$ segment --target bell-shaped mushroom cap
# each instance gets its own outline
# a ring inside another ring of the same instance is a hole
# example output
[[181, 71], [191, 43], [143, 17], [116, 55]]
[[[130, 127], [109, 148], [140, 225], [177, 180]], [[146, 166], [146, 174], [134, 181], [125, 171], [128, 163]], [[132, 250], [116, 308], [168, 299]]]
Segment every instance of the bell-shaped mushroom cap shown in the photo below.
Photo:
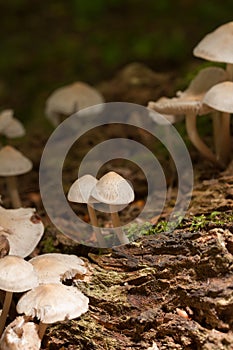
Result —
[[178, 97], [168, 98], [164, 97], [155, 102], [149, 102], [148, 108], [164, 114], [181, 115], [190, 113], [199, 114], [203, 114], [209, 112], [207, 107], [203, 107], [201, 102], [203, 97], [208, 90], [217, 83], [225, 81], [227, 79], [227, 75], [225, 70], [221, 68], [217, 67], [208, 67], [199, 71], [199, 72], [191, 82], [186, 90], [177, 92]]
[[56, 126], [59, 122], [59, 114], [69, 116], [74, 113], [88, 107], [95, 105], [102, 104], [104, 101], [103, 96], [93, 87], [85, 83], [81, 82], [76, 82], [69, 85], [59, 88], [52, 93], [49, 97], [46, 102], [46, 107], [45, 112], [48, 118]]
[[82, 314], [88, 311], [88, 305], [89, 299], [80, 291], [76, 288], [71, 286], [66, 286], [62, 284], [42, 284], [26, 293], [21, 297], [18, 303], [16, 308], [18, 313], [23, 313], [28, 316], [36, 317], [43, 323], [49, 324], [60, 321], [73, 319], [78, 317]]
[[78, 257], [74, 255], [63, 254], [55, 253], [48, 253], [50, 254], [45, 254], [37, 256], [28, 261], [33, 265], [33, 266], [38, 276], [40, 284], [53, 283], [59, 283], [63, 280], [72, 278], [76, 275], [84, 275], [87, 271], [84, 266], [84, 262]]
[[203, 104], [205, 104], [210, 107], [218, 111], [229, 113], [233, 113], [233, 82], [229, 81], [225, 81], [227, 82], [220, 83], [212, 87], [205, 95], [203, 99]]
[[14, 117], [4, 129], [2, 133], [3, 133], [6, 137], [11, 138], [21, 137], [25, 135], [25, 129], [23, 125], [18, 119], [15, 118]]
[[233, 22], [229, 22], [223, 25], [222, 25], [216, 29], [205, 36], [198, 44], [193, 51], [194, 56], [202, 58], [210, 61], [228, 63], [233, 63], [233, 49], [232, 45], [233, 39]]
[[0, 289], [5, 291], [12, 292], [24, 292], [28, 290], [37, 286], [38, 284], [38, 278], [36, 273], [34, 270], [33, 266], [22, 258], [18, 256], [8, 255], [0, 259]]
[[98, 180], [91, 175], [87, 174], [86, 174], [75, 181], [71, 186], [69, 190], [68, 195], [67, 197], [69, 201], [79, 203], [89, 203], [90, 200], [93, 201], [89, 198], [92, 190], [98, 181]]
[[184, 98], [188, 99], [188, 98], [196, 100], [201, 100], [205, 93], [213, 86], [221, 82], [223, 82], [227, 79], [227, 75], [226, 71], [222, 68], [218, 67], [208, 67], [200, 70], [198, 73], [190, 83], [187, 89], [182, 92], [181, 91], [177, 92], [177, 94], [180, 98]]
[[5, 110], [0, 113], [0, 133], [3, 133], [3, 131], [7, 126], [13, 118], [13, 110], [9, 109]]
[[19, 316], [7, 326], [1, 338], [0, 343], [0, 350], [39, 350], [41, 346], [41, 341], [38, 334], [39, 327], [36, 323], [32, 322], [27, 322], [24, 316]]
[[0, 219], [1, 233], [8, 239], [10, 246], [10, 254], [19, 256], [24, 257], [28, 256], [35, 248], [40, 240], [43, 234], [44, 230], [44, 226], [42, 222], [39, 217], [35, 213], [35, 208], [6, 209], [0, 206]]
[[99, 202], [112, 205], [121, 205], [128, 204], [134, 200], [134, 192], [128, 181], [121, 176], [115, 172], [111, 171], [106, 174], [98, 181], [91, 194], [91, 196], [99, 201]]
[[6, 146], [0, 149], [0, 165], [1, 163], [0, 172], [0, 176], [11, 176], [20, 175], [29, 172], [32, 168], [32, 161], [27, 158], [20, 152], [13, 147], [11, 146]]
[[0, 133], [4, 135], [9, 138], [21, 137], [25, 135], [25, 130], [23, 124], [17, 119], [13, 117], [13, 110], [9, 109], [10, 110], [5, 110], [0, 113]]

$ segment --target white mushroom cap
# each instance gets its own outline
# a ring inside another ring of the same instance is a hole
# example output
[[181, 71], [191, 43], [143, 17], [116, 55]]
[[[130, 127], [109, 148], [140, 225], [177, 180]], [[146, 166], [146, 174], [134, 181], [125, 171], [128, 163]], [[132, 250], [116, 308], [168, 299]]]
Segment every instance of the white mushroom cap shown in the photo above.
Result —
[[106, 174], [98, 181], [91, 194], [93, 198], [97, 199], [99, 202], [107, 204], [116, 205], [121, 205], [128, 204], [134, 200], [134, 192], [128, 181], [118, 174], [112, 171]]
[[17, 119], [13, 117], [13, 113], [14, 113], [12, 109], [8, 109], [10, 110], [5, 110], [0, 113], [0, 133], [4, 135], [9, 138], [20, 137], [24, 136], [25, 134], [25, 130], [23, 124]]
[[46, 102], [46, 107], [45, 112], [47, 116], [55, 126], [59, 124], [59, 115], [69, 116], [74, 113], [88, 107], [95, 105], [102, 104], [104, 101], [103, 96], [93, 87], [85, 83], [81, 82], [76, 82], [69, 85], [56, 89], [49, 97]]
[[173, 97], [175, 98], [163, 98], [163, 100], [159, 100], [155, 102], [151, 101], [148, 104], [148, 108], [163, 114], [178, 115], [184, 115], [191, 112], [192, 113], [199, 114], [201, 107], [201, 102], [196, 100], [183, 99], [178, 97]]
[[6, 137], [11, 138], [21, 137], [25, 135], [25, 129], [23, 125], [18, 119], [14, 118], [13, 118], [8, 125], [4, 128], [3, 133]]
[[218, 111], [229, 113], [233, 113], [233, 82], [229, 81], [225, 81], [227, 82], [220, 83], [212, 87], [205, 95], [203, 99], [203, 104], [205, 104], [210, 107]]
[[229, 22], [223, 25], [222, 25], [204, 37], [193, 50], [193, 54], [196, 56], [210, 61], [228, 63], [233, 63], [233, 48], [232, 44], [233, 40], [233, 22]]
[[27, 322], [24, 316], [19, 316], [7, 326], [1, 338], [0, 343], [0, 350], [39, 350], [41, 345], [41, 341], [39, 337], [38, 332], [39, 326], [33, 322]]
[[80, 291], [76, 288], [71, 286], [66, 286], [62, 284], [42, 284], [26, 293], [21, 297], [18, 303], [16, 308], [18, 313], [23, 313], [28, 316], [36, 317], [43, 323], [49, 324], [60, 321], [73, 319], [78, 317], [82, 314], [88, 311], [88, 305], [89, 299]]
[[190, 83], [187, 89], [182, 92], [181, 91], [177, 92], [177, 96], [181, 98], [199, 100], [201, 100], [206, 92], [213, 86], [221, 82], [223, 82], [227, 79], [227, 75], [226, 71], [222, 68], [218, 67], [208, 67], [200, 70], [198, 73]]
[[35, 208], [6, 209], [0, 206], [0, 229], [1, 233], [8, 239], [10, 246], [10, 254], [19, 256], [24, 257], [28, 256], [35, 248], [40, 240], [43, 234], [44, 230], [44, 226], [41, 220], [35, 214]]
[[0, 149], [0, 165], [1, 163], [0, 172], [0, 176], [11, 176], [20, 175], [29, 172], [32, 168], [32, 161], [27, 158], [20, 152], [13, 147], [11, 146], [6, 146]]
[[96, 178], [91, 175], [87, 174], [77, 179], [71, 186], [69, 190], [68, 195], [67, 197], [69, 201], [79, 203], [85, 203], [94, 202], [90, 199], [90, 195], [92, 190], [98, 181]]
[[36, 273], [34, 270], [33, 266], [22, 258], [18, 256], [8, 255], [0, 259], [0, 289], [5, 291], [12, 292], [24, 292], [28, 290], [37, 286], [38, 284], [38, 278]]
[[178, 115], [182, 115], [190, 113], [199, 114], [203, 114], [209, 112], [207, 107], [204, 108], [202, 104], [202, 99], [206, 92], [214, 85], [227, 79], [227, 75], [225, 70], [221, 68], [215, 67], [208, 67], [199, 71], [195, 78], [193, 79], [188, 87], [185, 91], [178, 91], [177, 94], [178, 97], [168, 98], [165, 97], [161, 98], [155, 102], [149, 102], [148, 108], [164, 114]]
[[37, 256], [28, 261], [33, 265], [33, 266], [38, 276], [40, 284], [53, 283], [59, 283], [63, 280], [67, 279], [72, 278], [76, 275], [84, 275], [87, 271], [84, 266], [84, 262], [78, 257], [74, 255], [63, 254], [55, 253], [51, 253], [49, 254], [45, 254]]

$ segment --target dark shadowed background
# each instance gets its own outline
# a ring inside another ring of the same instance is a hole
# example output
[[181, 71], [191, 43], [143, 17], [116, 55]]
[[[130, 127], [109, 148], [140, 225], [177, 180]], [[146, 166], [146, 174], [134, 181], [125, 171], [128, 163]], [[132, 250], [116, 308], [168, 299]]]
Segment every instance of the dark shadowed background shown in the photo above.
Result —
[[1, 25], [0, 36], [1, 49], [0, 60], [0, 93], [1, 109], [12, 107], [19, 118], [27, 122], [36, 118], [44, 119], [43, 109], [45, 99], [55, 88], [77, 80], [83, 80], [94, 85], [113, 76], [115, 72], [128, 63], [135, 61], [143, 62], [156, 71], [161, 72], [172, 72], [178, 75], [185, 75], [195, 67], [203, 62], [192, 56], [192, 48], [201, 40], [204, 35], [220, 25], [233, 19], [233, 0], [216, 1], [204, 0], [153, 0], [97, 0], [93, 1], [81, 0], [58, 1], [24, 0], [11, 0], [0, 2]]

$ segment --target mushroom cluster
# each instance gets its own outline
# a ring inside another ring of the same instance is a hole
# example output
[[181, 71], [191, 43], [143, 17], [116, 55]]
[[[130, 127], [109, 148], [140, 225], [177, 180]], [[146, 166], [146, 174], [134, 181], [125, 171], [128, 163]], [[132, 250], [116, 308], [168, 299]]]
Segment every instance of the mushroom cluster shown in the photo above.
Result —
[[98, 221], [94, 207], [94, 203], [102, 203], [108, 205], [113, 227], [118, 239], [121, 244], [125, 244], [129, 243], [129, 239], [123, 231], [118, 212], [122, 209], [122, 206], [126, 206], [134, 200], [134, 193], [133, 189], [127, 180], [117, 173], [113, 171], [110, 171], [98, 180], [91, 175], [87, 174], [77, 179], [71, 186], [68, 193], [68, 201], [87, 204], [88, 211], [92, 227], [97, 241], [100, 247], [104, 247], [108, 246], [100, 227], [98, 225]]
[[[230, 115], [233, 110], [232, 94], [233, 90], [233, 55], [232, 51], [233, 29], [233, 22], [229, 22], [221, 26], [204, 37], [198, 45], [194, 48], [193, 53], [195, 56], [215, 62], [219, 62], [226, 63], [226, 69], [218, 67], [210, 67], [202, 69], [192, 81], [186, 90], [182, 92], [178, 90], [176, 97], [170, 98], [165, 97], [154, 102], [152, 101], [148, 103], [148, 108], [163, 114], [166, 118], [166, 115], [185, 116], [187, 134], [193, 144], [204, 157], [222, 169], [229, 163], [231, 155]], [[197, 116], [205, 115], [210, 113], [213, 121], [213, 127], [214, 151], [203, 141], [198, 132], [197, 127]]]
[[[15, 349], [19, 350], [32, 349], [40, 349], [41, 342], [47, 327], [51, 323], [73, 319], [88, 311], [88, 307], [89, 299], [80, 291], [74, 286], [66, 286], [62, 282], [67, 279], [81, 279], [87, 272], [84, 261], [74, 255], [53, 253], [36, 256], [28, 261], [21, 257], [16, 255], [7, 255], [0, 259], [0, 290], [5, 292], [3, 307], [0, 317], [0, 348], [11, 350]], [[7, 318], [9, 314], [10, 307], [14, 307], [12, 298], [14, 293], [23, 293], [16, 305], [16, 310], [18, 314], [25, 314], [22, 316], [18, 316], [4, 329]]]
[[3, 177], [5, 180], [7, 189], [13, 208], [19, 208], [22, 206], [18, 190], [17, 180], [17, 176], [22, 175], [28, 172], [32, 169], [33, 165], [30, 159], [24, 156], [22, 153], [12, 146], [9, 145], [9, 139], [21, 137], [25, 135], [25, 129], [22, 123], [18, 119], [14, 117], [14, 113], [12, 109], [8, 109], [0, 112], [0, 135], [8, 140], [8, 145], [0, 147], [0, 177]]

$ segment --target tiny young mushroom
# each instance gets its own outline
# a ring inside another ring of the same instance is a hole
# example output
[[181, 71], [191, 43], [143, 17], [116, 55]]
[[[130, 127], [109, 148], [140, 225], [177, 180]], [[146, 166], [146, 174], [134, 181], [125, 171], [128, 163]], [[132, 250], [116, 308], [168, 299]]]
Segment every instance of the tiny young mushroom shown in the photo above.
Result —
[[82, 276], [86, 274], [87, 270], [84, 265], [84, 261], [75, 255], [64, 254], [56, 253], [48, 253], [46, 254], [39, 255], [29, 260], [29, 262], [33, 265], [34, 269], [37, 273], [39, 281], [39, 284], [58, 283], [66, 279], [70, 279], [76, 276]]
[[101, 232], [101, 230], [98, 226], [98, 222], [95, 210], [92, 205], [96, 200], [90, 198], [90, 195], [92, 190], [98, 181], [98, 180], [91, 175], [87, 174], [77, 179], [71, 186], [69, 190], [68, 195], [67, 197], [69, 201], [79, 203], [83, 203], [87, 204], [87, 208], [93, 230], [96, 236], [96, 238], [100, 247], [105, 247], [105, 243], [104, 238]]
[[0, 335], [2, 334], [5, 324], [11, 303], [13, 294], [15, 292], [23, 292], [27, 291], [32, 288], [36, 287], [38, 284], [38, 279], [33, 267], [30, 263], [26, 261], [22, 258], [18, 256], [8, 255], [0, 259], [0, 289], [6, 292], [2, 312], [0, 318]]
[[117, 210], [120, 207], [118, 206], [127, 205], [134, 200], [134, 192], [127, 180], [126, 180], [116, 172], [111, 171], [106, 174], [102, 177], [100, 179], [97, 183], [93, 189], [90, 196], [96, 199], [101, 203], [109, 204], [113, 227], [115, 228], [120, 243], [125, 244], [129, 243], [129, 239], [125, 234], [122, 229], [120, 219]]
[[10, 248], [9, 254], [18, 256], [25, 257], [32, 253], [35, 248], [40, 240], [44, 232], [44, 226], [40, 218], [35, 213], [35, 208], [6, 209], [0, 206], [0, 226], [1, 230], [0, 233], [6, 237], [9, 242]]
[[198, 115], [202, 115], [208, 113], [211, 109], [207, 106], [203, 106], [202, 101], [204, 95], [211, 87], [220, 82], [226, 81], [226, 72], [222, 68], [214, 67], [209, 67], [201, 70], [191, 82], [187, 89], [183, 92], [177, 91], [177, 97], [171, 98], [164, 98], [156, 102], [149, 102], [148, 108], [163, 114], [185, 115], [186, 128], [189, 138], [193, 144], [204, 157], [213, 163], [219, 165], [215, 155], [209, 147], [202, 140], [197, 130], [196, 120]]
[[25, 135], [25, 129], [23, 125], [17, 118], [13, 117], [13, 113], [14, 113], [12, 109], [8, 109], [10, 110], [5, 110], [0, 113], [0, 133], [8, 138], [12, 138], [21, 137]]
[[219, 83], [210, 88], [204, 96], [202, 102], [205, 106], [206, 105], [221, 114], [215, 114], [215, 135], [216, 151], [216, 155], [217, 159], [223, 167], [227, 165], [230, 159], [231, 151], [231, 146], [230, 121], [230, 116], [233, 112], [233, 81], [227, 81], [225, 82]]
[[76, 287], [70, 286], [66, 286], [62, 284], [52, 284], [41, 284], [23, 295], [19, 300], [16, 307], [19, 314], [25, 313], [24, 314], [33, 318], [35, 317], [40, 320], [39, 329], [39, 336], [41, 341], [48, 325], [56, 322], [68, 320], [76, 318], [88, 311], [88, 307], [89, 299], [80, 291]]
[[27, 158], [20, 152], [14, 148], [10, 146], [6, 146], [0, 149], [0, 165], [1, 163], [0, 171], [0, 175], [6, 178], [7, 187], [12, 204], [15, 209], [21, 207], [21, 202], [18, 191], [17, 185], [17, 181], [16, 176], [29, 172], [32, 168], [32, 162]]
[[[46, 102], [46, 107], [45, 112], [48, 118], [55, 127], [62, 121], [62, 116], [66, 117], [85, 108], [95, 105], [102, 104], [104, 101], [103, 97], [100, 92], [93, 87], [86, 83], [78, 81], [69, 85], [56, 89], [48, 98]], [[101, 106], [98, 110], [102, 110]]]
[[38, 332], [39, 327], [36, 323], [28, 321], [28, 317], [23, 316], [19, 316], [7, 326], [2, 335], [0, 342], [0, 350], [39, 350], [41, 346], [41, 341], [39, 337]]
[[193, 51], [194, 56], [202, 58], [213, 62], [217, 62], [226, 63], [226, 71], [228, 76], [228, 80], [233, 80], [233, 53], [232, 49], [233, 33], [233, 21], [224, 24], [219, 27], [213, 31], [207, 34], [196, 46]]

